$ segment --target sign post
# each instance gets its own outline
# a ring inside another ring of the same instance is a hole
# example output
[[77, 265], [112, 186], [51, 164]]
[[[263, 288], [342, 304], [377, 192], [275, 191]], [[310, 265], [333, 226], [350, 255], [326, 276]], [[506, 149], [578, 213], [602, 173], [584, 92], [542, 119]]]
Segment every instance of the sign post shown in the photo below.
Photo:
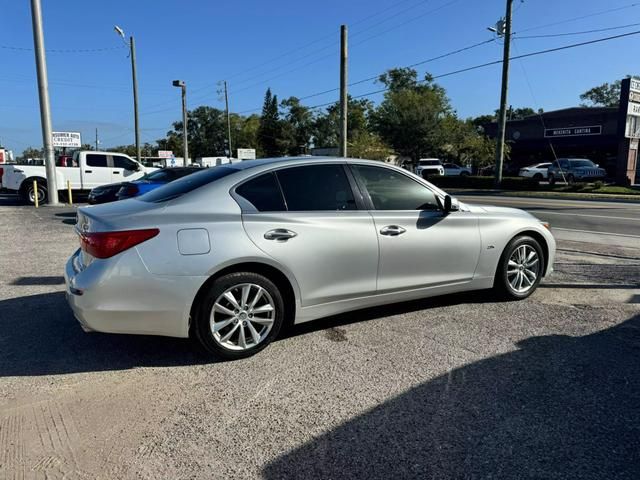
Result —
[[618, 119], [618, 152], [616, 174], [616, 179], [619, 184], [626, 185], [637, 183], [638, 169], [638, 138], [640, 138], [640, 80], [628, 78], [622, 81], [620, 99]]

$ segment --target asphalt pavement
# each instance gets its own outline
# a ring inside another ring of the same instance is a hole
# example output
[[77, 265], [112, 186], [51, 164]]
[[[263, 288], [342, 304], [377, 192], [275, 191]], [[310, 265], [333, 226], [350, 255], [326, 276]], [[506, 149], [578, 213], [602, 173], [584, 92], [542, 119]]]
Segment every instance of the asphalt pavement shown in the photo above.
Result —
[[640, 246], [640, 203], [611, 202], [519, 197], [474, 195], [459, 195], [459, 199], [466, 203], [494, 205], [524, 209], [542, 220], [550, 223], [557, 238], [594, 243], [600, 243], [631, 247]]
[[[587, 241], [559, 240], [555, 271], [527, 301], [500, 302], [486, 292], [458, 294], [354, 312], [293, 327], [257, 356], [236, 362], [217, 362], [201, 355], [185, 339], [84, 333], [66, 305], [62, 275], [65, 260], [78, 247], [73, 209], [45, 207], [36, 209], [0, 199], [0, 479], [251, 479], [486, 479], [639, 479], [640, 467], [640, 245], [623, 246], [590, 240], [614, 238], [606, 233]], [[569, 213], [600, 212], [594, 205], [569, 209]]]

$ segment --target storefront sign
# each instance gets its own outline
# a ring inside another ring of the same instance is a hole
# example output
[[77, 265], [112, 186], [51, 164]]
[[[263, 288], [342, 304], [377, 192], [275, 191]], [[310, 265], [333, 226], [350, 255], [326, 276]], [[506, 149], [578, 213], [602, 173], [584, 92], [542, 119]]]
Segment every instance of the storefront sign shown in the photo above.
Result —
[[636, 116], [640, 116], [640, 103], [635, 103], [629, 102], [627, 108], [627, 114], [630, 115]]
[[640, 80], [635, 79], [631, 79], [630, 84], [630, 90], [633, 92], [639, 92], [640, 94]]
[[583, 126], [577, 127], [555, 128], [549, 128], [545, 129], [544, 136], [548, 138], [551, 137], [564, 137], [579, 136], [602, 135], [602, 128], [601, 124], [596, 126]]

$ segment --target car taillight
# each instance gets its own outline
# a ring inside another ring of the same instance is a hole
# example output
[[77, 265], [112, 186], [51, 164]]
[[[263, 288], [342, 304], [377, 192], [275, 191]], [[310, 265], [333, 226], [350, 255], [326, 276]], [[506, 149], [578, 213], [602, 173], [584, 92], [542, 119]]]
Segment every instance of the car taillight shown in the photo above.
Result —
[[82, 250], [86, 252], [94, 257], [102, 259], [109, 258], [130, 248], [154, 237], [159, 234], [159, 229], [155, 228], [151, 229], [107, 232], [88, 232], [80, 233], [80, 243]]
[[127, 197], [135, 196], [139, 193], [139, 188], [135, 185], [127, 185], [123, 187], [122, 187], [120, 191], [118, 192], [118, 196], [122, 196]]

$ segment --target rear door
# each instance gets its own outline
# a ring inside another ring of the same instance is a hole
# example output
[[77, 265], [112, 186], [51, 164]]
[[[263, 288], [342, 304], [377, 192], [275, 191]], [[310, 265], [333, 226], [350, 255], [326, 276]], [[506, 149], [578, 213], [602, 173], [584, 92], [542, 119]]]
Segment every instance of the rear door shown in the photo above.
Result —
[[378, 258], [378, 243], [372, 218], [367, 211], [360, 208], [363, 204], [358, 192], [354, 192], [350, 174], [342, 163], [307, 165], [283, 168], [257, 176], [236, 187], [235, 195], [242, 207], [244, 228], [251, 239], [260, 249], [286, 268], [294, 275], [301, 291], [302, 306], [315, 305], [375, 293]]
[[111, 157], [111, 183], [134, 180], [142, 176], [138, 171], [138, 164], [127, 157], [122, 155], [112, 154]]
[[365, 192], [371, 208], [370, 212], [374, 219], [380, 252], [377, 289], [379, 293], [468, 282], [473, 278], [479, 258], [481, 244], [477, 215], [462, 211], [444, 214], [434, 192], [421, 183], [400, 171], [386, 167], [353, 164], [351, 167], [363, 192]]
[[82, 188], [88, 190], [98, 186], [111, 183], [111, 172], [108, 163], [108, 155], [100, 153], [86, 153], [84, 165], [81, 164]]

